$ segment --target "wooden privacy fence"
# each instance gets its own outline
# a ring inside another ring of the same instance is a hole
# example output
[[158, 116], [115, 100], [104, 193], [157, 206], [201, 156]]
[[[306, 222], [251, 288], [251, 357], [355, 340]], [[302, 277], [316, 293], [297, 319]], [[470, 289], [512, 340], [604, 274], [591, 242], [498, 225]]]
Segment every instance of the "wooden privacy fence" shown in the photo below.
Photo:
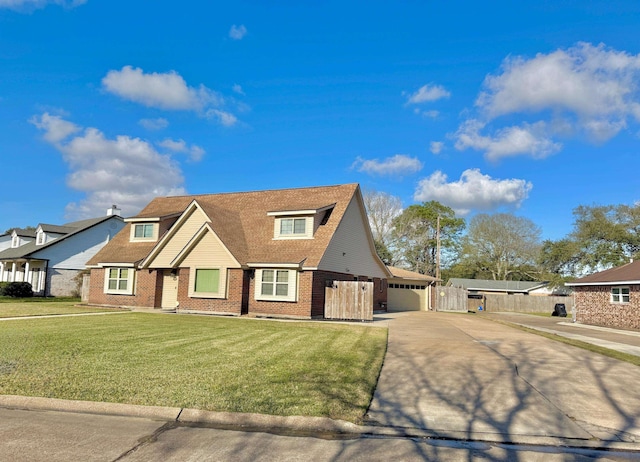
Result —
[[569, 296], [540, 296], [485, 294], [485, 309], [489, 312], [507, 312], [540, 313], [552, 313], [556, 303], [560, 303], [565, 304], [567, 313], [571, 313], [571, 309], [573, 306], [573, 297]]
[[436, 295], [435, 297], [436, 301], [435, 305], [436, 307], [436, 311], [457, 311], [468, 312], [467, 304], [468, 302], [467, 294], [467, 290], [465, 289], [453, 287], [440, 286], [435, 288]]
[[351, 281], [333, 281], [332, 285], [325, 288], [325, 318], [328, 319], [373, 321], [373, 282]]

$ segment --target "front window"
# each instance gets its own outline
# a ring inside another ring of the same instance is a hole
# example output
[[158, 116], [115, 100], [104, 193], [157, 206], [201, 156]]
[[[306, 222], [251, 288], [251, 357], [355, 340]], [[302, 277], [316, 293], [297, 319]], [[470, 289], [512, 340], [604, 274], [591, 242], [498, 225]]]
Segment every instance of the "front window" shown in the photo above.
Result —
[[296, 291], [296, 271], [284, 269], [264, 269], [259, 272], [259, 282], [256, 288], [256, 299], [269, 300], [295, 301]]
[[11, 247], [14, 248], [15, 248], [19, 247], [20, 239], [17, 235], [12, 237]]
[[136, 224], [134, 230], [134, 237], [138, 239], [147, 238], [153, 238], [154, 224]]
[[36, 243], [37, 245], [41, 245], [44, 244], [44, 232], [41, 231], [37, 233], [37, 239]]
[[220, 269], [196, 269], [195, 273], [194, 294], [216, 294], [219, 292], [220, 282]]
[[629, 287], [611, 287], [611, 303], [629, 303], [630, 299], [630, 294]]
[[115, 294], [133, 294], [133, 278], [134, 272], [133, 268], [108, 268], [106, 271], [105, 292]]

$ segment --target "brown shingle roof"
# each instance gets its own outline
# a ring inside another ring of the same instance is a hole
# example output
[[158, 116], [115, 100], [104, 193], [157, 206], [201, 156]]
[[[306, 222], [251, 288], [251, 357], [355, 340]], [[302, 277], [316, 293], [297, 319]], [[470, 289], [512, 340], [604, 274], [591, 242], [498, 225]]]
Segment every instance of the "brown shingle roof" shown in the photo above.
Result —
[[428, 281], [433, 282], [442, 280], [431, 276], [407, 270], [391, 266], [387, 266], [388, 269], [392, 276], [396, 278], [409, 279], [414, 279]]
[[[335, 186], [219, 194], [154, 198], [138, 215], [130, 219], [163, 217], [183, 212], [194, 200], [210, 218], [211, 227], [229, 250], [241, 264], [256, 263], [303, 263], [307, 267], [317, 267], [349, 204], [359, 188], [357, 184]], [[273, 240], [274, 218], [267, 213], [277, 211], [318, 210], [336, 204], [327, 223], [317, 228], [312, 239], [286, 240]], [[134, 263], [143, 260], [157, 243], [129, 243], [130, 223], [87, 264], [92, 265], [111, 262]]]
[[636, 283], [640, 282], [640, 260], [638, 260], [624, 265], [599, 272], [587, 276], [564, 284], [568, 286], [585, 285], [606, 285], [618, 283]]

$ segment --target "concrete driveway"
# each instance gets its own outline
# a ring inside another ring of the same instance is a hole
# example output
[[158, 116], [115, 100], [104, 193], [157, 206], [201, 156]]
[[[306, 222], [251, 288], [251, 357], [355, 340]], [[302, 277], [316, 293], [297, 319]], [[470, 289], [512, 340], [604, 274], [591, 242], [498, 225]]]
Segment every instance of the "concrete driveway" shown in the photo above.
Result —
[[639, 442], [640, 432], [640, 368], [590, 352], [556, 342], [484, 319], [481, 315], [425, 312], [385, 314], [390, 329], [388, 351], [375, 394], [365, 422], [370, 425], [425, 429], [435, 436], [525, 443], [529, 442], [579, 445], [583, 442]]

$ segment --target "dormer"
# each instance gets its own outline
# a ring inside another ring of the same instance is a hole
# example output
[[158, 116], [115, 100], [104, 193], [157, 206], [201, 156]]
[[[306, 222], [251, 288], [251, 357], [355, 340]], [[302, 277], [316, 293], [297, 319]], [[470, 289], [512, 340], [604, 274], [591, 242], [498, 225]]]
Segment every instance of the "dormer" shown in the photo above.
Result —
[[38, 227], [37, 231], [36, 232], [36, 245], [39, 246], [45, 244], [46, 240], [46, 236], [44, 232], [41, 227]]
[[14, 229], [11, 234], [11, 248], [17, 248], [30, 242], [33, 242], [35, 235], [34, 231], [30, 230]]
[[130, 240], [132, 242], [144, 242], [157, 241], [159, 233], [159, 218], [149, 218], [151, 219], [137, 220], [131, 223]]
[[12, 236], [11, 244], [11, 248], [16, 248], [20, 246], [20, 238], [16, 232], [17, 231], [13, 231]]
[[315, 232], [319, 226], [326, 224], [335, 204], [315, 209], [276, 211], [267, 212], [267, 216], [274, 216], [274, 235], [273, 239], [278, 240], [305, 239], [313, 239]]

